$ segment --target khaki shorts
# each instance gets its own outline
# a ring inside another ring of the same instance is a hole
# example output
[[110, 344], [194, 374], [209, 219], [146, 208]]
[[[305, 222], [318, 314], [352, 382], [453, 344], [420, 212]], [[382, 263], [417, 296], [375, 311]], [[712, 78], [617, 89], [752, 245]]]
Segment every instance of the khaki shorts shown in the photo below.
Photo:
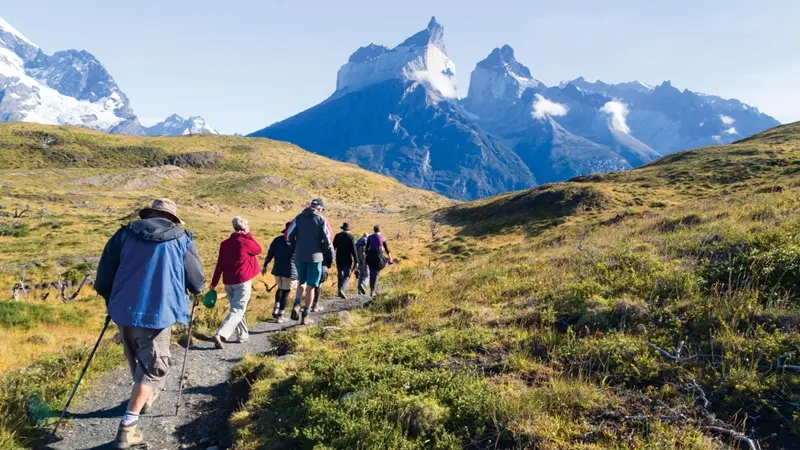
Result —
[[297, 280], [285, 277], [275, 276], [275, 283], [279, 290], [292, 290], [296, 289], [298, 284]]
[[134, 382], [163, 388], [164, 381], [170, 366], [170, 328], [160, 329], [162, 330], [119, 326], [124, 352], [130, 367]]

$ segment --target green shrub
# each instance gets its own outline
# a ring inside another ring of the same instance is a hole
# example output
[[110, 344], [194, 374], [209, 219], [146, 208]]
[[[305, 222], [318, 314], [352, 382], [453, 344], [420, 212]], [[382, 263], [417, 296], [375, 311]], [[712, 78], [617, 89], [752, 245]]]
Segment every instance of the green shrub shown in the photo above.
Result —
[[298, 333], [293, 330], [288, 331], [278, 332], [269, 335], [268, 339], [271, 345], [272, 352], [278, 355], [283, 355], [290, 354], [296, 351], [298, 344]]
[[30, 232], [28, 224], [21, 222], [4, 222], [0, 224], [0, 236], [17, 237], [23, 237], [28, 236]]
[[39, 324], [60, 324], [67, 323], [77, 325], [84, 325], [87, 321], [87, 316], [84, 310], [74, 305], [62, 305], [54, 306], [46, 304], [31, 303], [25, 302], [0, 302], [0, 325], [11, 328], [12, 327], [16, 328], [29, 329]]

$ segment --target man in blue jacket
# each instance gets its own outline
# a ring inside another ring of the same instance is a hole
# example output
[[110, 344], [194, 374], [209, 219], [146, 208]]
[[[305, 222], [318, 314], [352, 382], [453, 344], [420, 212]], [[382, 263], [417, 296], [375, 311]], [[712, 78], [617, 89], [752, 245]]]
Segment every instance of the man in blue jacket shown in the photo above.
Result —
[[99, 264], [95, 285], [96, 291], [106, 300], [108, 314], [119, 327], [125, 353], [135, 383], [115, 440], [115, 448], [125, 449], [141, 445], [145, 439], [137, 427], [140, 412], [145, 414], [155, 400], [169, 370], [171, 326], [176, 323], [188, 324], [189, 302], [186, 290], [196, 295], [204, 290], [203, 267], [191, 235], [178, 226], [185, 223], [178, 217], [176, 204], [168, 199], [156, 199], [151, 206], [138, 212], [141, 219], [122, 227], [106, 244]]

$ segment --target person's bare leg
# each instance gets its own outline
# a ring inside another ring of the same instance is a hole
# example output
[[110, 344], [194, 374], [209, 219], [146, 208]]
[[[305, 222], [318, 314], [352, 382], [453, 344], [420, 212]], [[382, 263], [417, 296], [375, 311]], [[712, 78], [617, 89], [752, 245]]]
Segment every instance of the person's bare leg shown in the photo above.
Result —
[[314, 300], [315, 288], [308, 287], [305, 292], [305, 306], [310, 309], [313, 304]]
[[149, 398], [153, 390], [153, 386], [148, 385], [141, 383], [135, 383], [133, 387], [130, 399], [128, 404], [127, 411], [138, 414]]

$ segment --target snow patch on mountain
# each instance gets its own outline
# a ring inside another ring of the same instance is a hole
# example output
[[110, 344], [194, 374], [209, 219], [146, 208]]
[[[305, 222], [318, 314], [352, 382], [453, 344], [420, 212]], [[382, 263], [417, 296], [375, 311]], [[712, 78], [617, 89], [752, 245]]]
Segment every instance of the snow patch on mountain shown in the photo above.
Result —
[[564, 116], [568, 113], [568, 109], [565, 105], [551, 101], [539, 94], [535, 94], [536, 99], [533, 105], [533, 109], [531, 114], [534, 119], [543, 120], [548, 117], [553, 117]]
[[627, 105], [618, 101], [608, 101], [601, 109], [602, 112], [606, 113], [610, 116], [609, 125], [611, 129], [626, 134], [630, 134], [630, 127], [628, 126], [626, 118], [629, 112]]

